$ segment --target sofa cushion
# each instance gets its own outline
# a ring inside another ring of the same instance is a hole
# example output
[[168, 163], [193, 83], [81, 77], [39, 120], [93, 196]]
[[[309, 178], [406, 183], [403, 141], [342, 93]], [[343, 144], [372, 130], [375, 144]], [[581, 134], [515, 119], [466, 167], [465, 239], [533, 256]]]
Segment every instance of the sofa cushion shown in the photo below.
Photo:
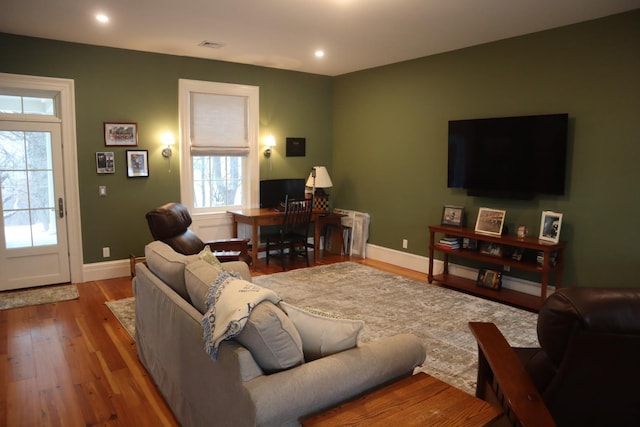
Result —
[[184, 273], [186, 288], [192, 304], [197, 310], [204, 314], [208, 308], [206, 303], [209, 287], [213, 284], [220, 274], [220, 270], [215, 266], [201, 259], [199, 259], [186, 266]]
[[152, 272], [181, 296], [181, 297], [190, 302], [190, 300], [185, 283], [185, 267], [190, 263], [198, 259], [198, 255], [184, 255], [175, 251], [168, 245], [160, 241], [153, 241], [145, 246], [145, 254], [147, 265]]
[[291, 321], [284, 312], [270, 301], [263, 301], [253, 309], [242, 331], [234, 339], [249, 350], [258, 364], [267, 374], [276, 372], [299, 365], [304, 362], [301, 337]]
[[282, 301], [278, 304], [286, 312], [301, 336], [304, 355], [306, 361], [310, 361], [355, 347], [358, 343], [359, 336], [364, 326], [364, 322], [360, 320], [353, 320], [338, 318], [316, 310], [302, 309]]

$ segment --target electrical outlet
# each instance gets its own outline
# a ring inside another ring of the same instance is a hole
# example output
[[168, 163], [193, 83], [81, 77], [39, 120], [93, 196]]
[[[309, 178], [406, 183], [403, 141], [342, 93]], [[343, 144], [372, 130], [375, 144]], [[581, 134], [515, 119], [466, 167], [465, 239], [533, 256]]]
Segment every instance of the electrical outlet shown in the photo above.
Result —
[[402, 242], [402, 248], [407, 249], [408, 247], [408, 241], [407, 239], [403, 239]]
[[103, 258], [107, 258], [110, 257], [110, 247], [103, 247], [102, 250], [103, 254]]

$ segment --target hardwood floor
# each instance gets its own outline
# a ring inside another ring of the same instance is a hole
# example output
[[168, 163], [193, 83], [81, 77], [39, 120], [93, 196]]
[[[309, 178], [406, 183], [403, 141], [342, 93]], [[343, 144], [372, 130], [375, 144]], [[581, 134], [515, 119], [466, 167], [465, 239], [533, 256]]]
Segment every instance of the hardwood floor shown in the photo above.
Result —
[[[28, 426], [178, 426], [177, 422], [137, 357], [135, 344], [103, 302], [132, 296], [131, 278], [125, 277], [78, 284], [79, 299], [75, 300], [0, 311], [0, 383], [5, 384], [0, 389], [0, 425], [9, 427]], [[328, 255], [321, 257], [318, 265], [350, 260], [426, 282], [425, 274], [404, 269], [380, 262], [339, 256]], [[279, 265], [267, 266], [259, 259], [257, 275], [269, 274], [282, 271]], [[291, 268], [307, 267], [303, 262], [297, 261]]]

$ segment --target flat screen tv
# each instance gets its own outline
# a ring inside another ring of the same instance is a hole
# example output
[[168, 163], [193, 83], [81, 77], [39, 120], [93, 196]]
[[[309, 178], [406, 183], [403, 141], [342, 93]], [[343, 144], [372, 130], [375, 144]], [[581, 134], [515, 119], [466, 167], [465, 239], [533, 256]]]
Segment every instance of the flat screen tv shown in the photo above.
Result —
[[563, 195], [565, 191], [568, 114], [551, 114], [545, 115], [459, 120], [448, 121], [448, 187], [466, 189], [469, 195], [478, 196], [529, 199], [538, 194]]
[[260, 180], [260, 207], [265, 208], [280, 208], [288, 195], [288, 199], [300, 199], [304, 198], [305, 188], [305, 179], [292, 178], [288, 179]]

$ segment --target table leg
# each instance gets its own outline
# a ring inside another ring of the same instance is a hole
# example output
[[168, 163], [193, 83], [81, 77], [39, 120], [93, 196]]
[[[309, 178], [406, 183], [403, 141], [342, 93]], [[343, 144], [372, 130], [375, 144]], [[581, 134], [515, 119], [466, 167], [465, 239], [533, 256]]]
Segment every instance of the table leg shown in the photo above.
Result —
[[255, 272], [257, 269], [257, 265], [259, 250], [259, 227], [256, 221], [253, 221], [251, 225], [252, 227], [252, 250], [251, 248], [253, 263], [253, 268]]
[[319, 240], [320, 238], [322, 225], [320, 220], [316, 220], [314, 223], [314, 244], [313, 242], [314, 248], [314, 264], [316, 264], [318, 260], [319, 244]]

